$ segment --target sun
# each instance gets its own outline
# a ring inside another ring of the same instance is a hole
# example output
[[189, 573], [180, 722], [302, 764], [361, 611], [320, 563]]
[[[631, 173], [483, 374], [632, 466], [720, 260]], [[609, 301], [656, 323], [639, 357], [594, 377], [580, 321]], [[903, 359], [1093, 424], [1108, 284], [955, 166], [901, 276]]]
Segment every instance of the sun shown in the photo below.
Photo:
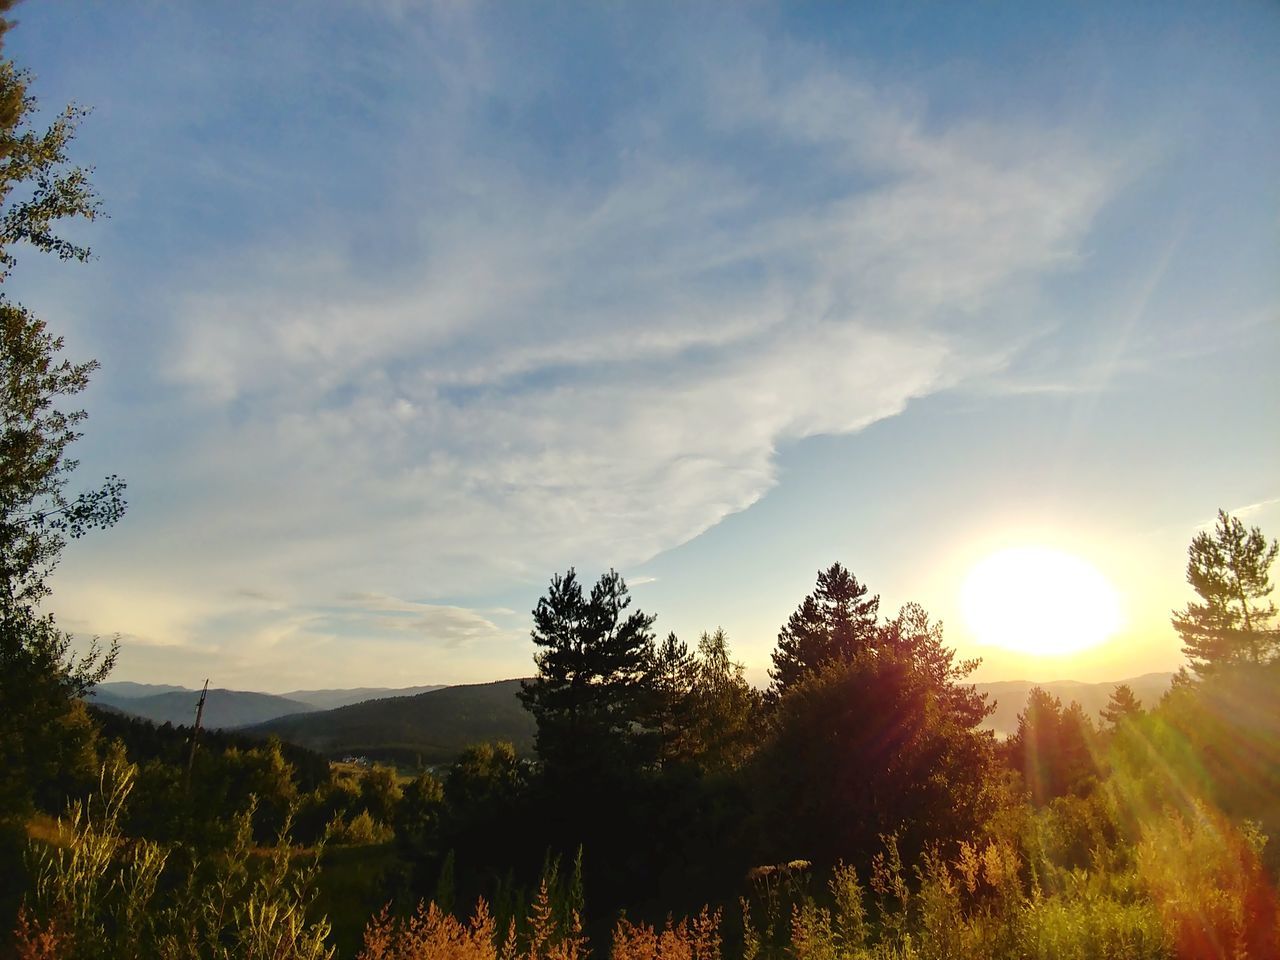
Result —
[[1029, 546], [1002, 550], [987, 557], [972, 568], [961, 589], [961, 611], [968, 626], [979, 642], [1019, 652], [1044, 655], [1070, 654], [1100, 645], [1119, 630], [1123, 621], [1119, 596], [1107, 578], [1091, 564], [1078, 556], [1047, 547]]

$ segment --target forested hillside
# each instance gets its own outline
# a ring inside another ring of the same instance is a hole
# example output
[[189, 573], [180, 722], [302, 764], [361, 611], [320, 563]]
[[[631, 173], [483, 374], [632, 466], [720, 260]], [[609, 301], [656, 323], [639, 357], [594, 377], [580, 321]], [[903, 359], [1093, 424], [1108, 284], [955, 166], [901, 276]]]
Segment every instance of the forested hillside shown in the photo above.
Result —
[[259, 735], [275, 735], [331, 757], [358, 755], [410, 766], [450, 762], [471, 744], [495, 740], [509, 741], [524, 755], [532, 749], [535, 723], [516, 698], [521, 680], [508, 680], [485, 684], [462, 685], [437, 689], [413, 696], [378, 699], [322, 712], [281, 717], [249, 728], [244, 732]]

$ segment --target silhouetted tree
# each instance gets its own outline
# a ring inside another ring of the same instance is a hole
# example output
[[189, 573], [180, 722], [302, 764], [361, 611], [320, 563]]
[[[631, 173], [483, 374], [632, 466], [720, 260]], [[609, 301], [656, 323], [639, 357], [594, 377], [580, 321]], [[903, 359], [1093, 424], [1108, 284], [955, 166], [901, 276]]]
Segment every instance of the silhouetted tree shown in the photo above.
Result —
[[[466, 749], [450, 767], [443, 784], [444, 809], [438, 852], [453, 851], [461, 868], [459, 890], [468, 900], [485, 892], [484, 879], [500, 876], [513, 865], [528, 878], [553, 838], [553, 830], [540, 815], [537, 798], [531, 793], [529, 771], [509, 742], [482, 743]], [[442, 862], [432, 862], [422, 876], [424, 894], [431, 893], [430, 887], [439, 879]]]
[[1059, 698], [1036, 686], [1029, 693], [1026, 708], [1019, 714], [1017, 730], [1006, 746], [1011, 766], [1022, 774], [1033, 803], [1042, 805], [1057, 797], [1086, 791], [1097, 773], [1092, 743], [1095, 733], [1092, 723], [1076, 701], [1064, 710]]
[[772, 660], [770, 698], [775, 700], [791, 687], [835, 662], [849, 662], [857, 653], [875, 646], [879, 601], [879, 595], [868, 597], [868, 588], [839, 563], [834, 563], [829, 569], [818, 572], [816, 591], [805, 598], [780, 631]]
[[772, 862], [800, 857], [829, 864], [839, 859], [865, 864], [881, 846], [881, 836], [897, 832], [904, 851], [919, 852], [929, 843], [968, 836], [984, 819], [989, 803], [986, 787], [994, 756], [994, 736], [978, 727], [979, 720], [949, 688], [919, 662], [891, 651], [862, 650], [847, 661], [836, 661], [792, 686], [773, 711], [773, 735], [755, 763], [762, 786], [764, 855]]
[[1118, 728], [1122, 725], [1131, 722], [1143, 713], [1141, 702], [1135, 696], [1131, 687], [1127, 684], [1118, 684], [1113, 691], [1107, 704], [1101, 711], [1102, 719], [1114, 729]]
[[1246, 528], [1240, 520], [1219, 509], [1215, 530], [1196, 533], [1189, 548], [1186, 579], [1203, 602], [1189, 602], [1181, 612], [1175, 610], [1172, 621], [1183, 642], [1183, 650], [1193, 670], [1202, 677], [1220, 666], [1239, 663], [1260, 664], [1280, 657], [1280, 629], [1275, 628], [1276, 605], [1268, 599], [1272, 589], [1268, 571], [1280, 551], [1280, 541], [1267, 542], [1258, 527]]
[[653, 663], [650, 668], [649, 701], [646, 713], [646, 722], [653, 740], [653, 750], [659, 765], [665, 766], [688, 759], [693, 748], [691, 726], [694, 686], [697, 674], [697, 663], [685, 644], [673, 633], [669, 633], [665, 639], [655, 647]]
[[518, 696], [537, 721], [536, 748], [545, 773], [554, 779], [565, 777], [581, 782], [593, 780], [608, 768], [633, 766], [644, 758], [637, 755], [644, 740], [640, 726], [652, 687], [651, 670], [655, 661], [653, 625], [655, 618], [638, 611], [627, 612], [631, 602], [623, 577], [612, 570], [602, 576], [586, 597], [573, 569], [563, 576], [553, 576], [548, 593], [534, 609], [533, 638], [538, 676], [524, 683]]
[[953, 649], [945, 646], [942, 622], [933, 620], [919, 603], [906, 603], [894, 618], [885, 622], [877, 631], [876, 650], [908, 659], [931, 678], [937, 689], [948, 699], [950, 708], [971, 725], [979, 723], [994, 710], [994, 705], [986, 703], [986, 694], [978, 694], [974, 685], [961, 682], [981, 664], [980, 657], [956, 661]]

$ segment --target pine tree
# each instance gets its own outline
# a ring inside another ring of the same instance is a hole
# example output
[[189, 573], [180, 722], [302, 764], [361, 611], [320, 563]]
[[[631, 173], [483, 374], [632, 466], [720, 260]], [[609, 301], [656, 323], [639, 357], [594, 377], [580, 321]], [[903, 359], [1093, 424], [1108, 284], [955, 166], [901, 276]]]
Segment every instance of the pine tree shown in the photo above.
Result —
[[1007, 750], [1012, 766], [1021, 773], [1034, 803], [1042, 805], [1059, 796], [1083, 791], [1097, 771], [1092, 748], [1094, 729], [1092, 722], [1076, 701], [1064, 709], [1059, 698], [1035, 686], [1029, 693], [1025, 710], [1019, 714], [1017, 731], [1007, 742]]
[[650, 700], [646, 721], [654, 739], [654, 749], [659, 763], [664, 766], [689, 758], [692, 749], [690, 723], [697, 669], [697, 664], [687, 645], [672, 632], [656, 647], [651, 671]]
[[1189, 602], [1182, 611], [1175, 611], [1171, 622], [1183, 641], [1183, 650], [1192, 669], [1202, 677], [1225, 665], [1265, 663], [1280, 657], [1280, 630], [1275, 627], [1276, 605], [1268, 599], [1272, 591], [1268, 570], [1280, 551], [1280, 543], [1274, 540], [1269, 543], [1257, 527], [1247, 528], [1240, 520], [1219, 509], [1215, 530], [1199, 532], [1189, 546], [1187, 581], [1203, 602]]
[[1108, 704], [1102, 709], [1101, 714], [1104, 721], [1114, 729], [1134, 719], [1143, 712], [1141, 703], [1135, 696], [1131, 687], [1127, 684], [1118, 684], [1111, 695]]
[[780, 632], [772, 660], [770, 697], [775, 700], [788, 689], [833, 663], [851, 661], [856, 654], [875, 645], [879, 604], [879, 595], [868, 597], [868, 588], [838, 562], [818, 573], [816, 591], [805, 598]]
[[586, 597], [572, 567], [564, 576], [554, 575], [547, 594], [533, 611], [534, 627], [531, 636], [536, 647], [537, 678], [524, 682], [518, 696], [537, 721], [536, 747], [546, 772], [554, 777], [590, 777], [606, 768], [633, 762], [644, 739], [640, 727], [650, 687], [650, 673], [655, 656], [652, 626], [656, 618], [638, 611], [627, 612], [631, 602], [623, 577], [612, 570], [602, 576]]

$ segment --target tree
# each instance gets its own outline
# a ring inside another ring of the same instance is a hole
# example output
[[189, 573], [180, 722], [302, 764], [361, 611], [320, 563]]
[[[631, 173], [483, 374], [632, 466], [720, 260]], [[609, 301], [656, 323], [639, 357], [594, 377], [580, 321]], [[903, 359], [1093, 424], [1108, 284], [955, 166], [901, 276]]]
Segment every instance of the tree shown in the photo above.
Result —
[[[63, 340], [49, 333], [43, 321], [0, 291], [0, 721], [0, 821], [22, 816], [47, 779], [51, 759], [79, 753], [93, 727], [78, 720], [76, 697], [104, 677], [114, 661], [114, 647], [104, 652], [92, 644], [86, 657], [73, 656], [70, 639], [56, 627], [52, 614], [38, 612], [36, 604], [48, 594], [47, 578], [68, 538], [115, 522], [124, 510], [123, 483], [113, 477], [97, 490], [72, 496], [66, 488], [76, 463], [67, 455], [86, 413], [67, 409], [63, 401], [83, 391], [97, 362], [76, 363], [61, 357]], [[83, 111], [69, 106], [44, 130], [33, 127], [37, 103], [28, 91], [30, 77], [7, 59], [0, 62], [0, 284], [10, 276], [22, 244], [65, 260], [85, 260], [90, 250], [59, 235], [58, 226], [71, 219], [93, 220], [100, 210], [85, 170], [70, 163], [68, 149]], [[0, 18], [0, 41], [11, 23]], [[0, 0], [0, 17], [13, 5]]]
[[536, 678], [524, 682], [518, 696], [537, 721], [536, 748], [546, 774], [590, 781], [611, 767], [636, 765], [638, 748], [644, 741], [641, 728], [655, 660], [653, 625], [655, 618], [638, 610], [627, 613], [631, 600], [622, 576], [612, 570], [602, 576], [586, 597], [572, 567], [564, 576], [554, 575], [547, 594], [533, 610]]
[[838, 562], [818, 573], [816, 591], [805, 598], [780, 631], [772, 660], [770, 698], [775, 700], [791, 687], [835, 662], [849, 662], [858, 652], [874, 647], [878, 619], [879, 595], [868, 597], [868, 588]]
[[770, 863], [800, 857], [830, 864], [839, 859], [865, 866], [886, 835], [897, 833], [906, 855], [922, 852], [929, 844], [967, 837], [980, 826], [989, 810], [988, 782], [994, 756], [994, 734], [980, 729], [971, 711], [958, 708], [959, 698], [918, 661], [887, 651], [863, 650], [847, 661], [835, 661], [794, 685], [775, 705], [771, 735], [753, 766], [761, 782], [757, 791], [769, 830], [760, 832], [772, 846], [760, 852]]
[[1137, 699], [1130, 685], [1121, 683], [1117, 685], [1111, 695], [1108, 704], [1102, 709], [1101, 714], [1104, 721], [1114, 729], [1131, 722], [1143, 713], [1141, 702]]
[[759, 693], [747, 682], [743, 665], [732, 660], [729, 654], [728, 639], [722, 628], [711, 633], [703, 633], [700, 638], [694, 668], [691, 713], [697, 760], [703, 769], [712, 772], [729, 772], [741, 766], [751, 754], [758, 741], [757, 723], [761, 699]]
[[1018, 715], [1018, 729], [1006, 744], [1010, 764], [1021, 773], [1034, 804], [1042, 805], [1057, 797], [1086, 792], [1097, 772], [1092, 746], [1095, 736], [1094, 725], [1075, 700], [1065, 710], [1058, 698], [1037, 686], [1029, 692], [1026, 709]]
[[654, 751], [659, 764], [664, 767], [688, 758], [691, 751], [691, 736], [690, 725], [698, 666], [687, 645], [672, 632], [654, 649], [654, 661], [650, 670], [650, 701], [646, 722], [654, 739]]
[[[65, 486], [77, 463], [65, 455], [86, 415], [84, 411], [60, 409], [59, 402], [84, 390], [97, 361], [74, 363], [60, 356], [64, 340], [49, 333], [44, 322], [0, 292], [0, 482], [0, 612], [39, 600], [48, 592], [45, 580], [68, 536], [75, 538], [90, 529], [112, 524], [123, 514], [123, 482], [112, 476], [97, 490], [69, 497]], [[101, 210], [85, 169], [71, 164], [68, 151], [84, 109], [69, 105], [44, 131], [32, 127], [38, 104], [29, 91], [30, 76], [7, 60], [0, 60], [0, 284], [8, 278], [17, 261], [15, 247], [24, 244], [64, 260], [88, 260], [90, 249], [59, 235], [56, 228], [66, 220], [95, 220]], [[0, 0], [0, 45], [12, 22], [2, 18], [14, 4]]]
[[1219, 509], [1215, 530], [1198, 532], [1190, 543], [1186, 579], [1202, 602], [1189, 602], [1182, 611], [1174, 611], [1171, 622], [1183, 641], [1183, 650], [1193, 670], [1202, 677], [1226, 665], [1263, 663], [1280, 658], [1280, 630], [1275, 627], [1276, 605], [1268, 599], [1272, 591], [1268, 570], [1280, 551], [1280, 541], [1268, 542], [1258, 527], [1248, 528], [1238, 519]]
[[994, 711], [995, 705], [986, 703], [987, 695], [978, 693], [973, 685], [961, 683], [982, 663], [979, 657], [956, 662], [953, 649], [945, 645], [941, 621], [931, 621], [929, 614], [919, 603], [909, 602], [902, 607], [894, 618], [885, 622], [877, 631], [876, 650], [884, 655], [892, 655], [911, 661], [926, 674], [949, 701], [949, 706], [972, 725], [979, 723]]

